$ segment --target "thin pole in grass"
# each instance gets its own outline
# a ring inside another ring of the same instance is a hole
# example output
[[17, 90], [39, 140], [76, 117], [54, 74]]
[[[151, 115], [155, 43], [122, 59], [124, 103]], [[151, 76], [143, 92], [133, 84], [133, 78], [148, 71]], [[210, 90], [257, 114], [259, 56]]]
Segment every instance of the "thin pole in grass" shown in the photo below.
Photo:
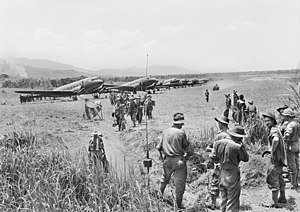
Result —
[[[149, 176], [150, 167], [152, 167], [152, 160], [149, 156], [149, 151], [148, 134], [148, 130], [147, 117], [147, 113], [145, 117], [146, 133], [146, 142], [147, 148], [146, 146], [147, 150], [146, 157], [143, 162], [145, 168], [146, 166], [147, 170], [147, 184], [149, 190], [150, 188], [150, 174]], [[148, 55], [147, 53], [146, 68], [146, 76], [145, 81], [147, 81], [148, 62]], [[147, 97], [147, 89], [145, 89], [146, 91], [146, 99]]]

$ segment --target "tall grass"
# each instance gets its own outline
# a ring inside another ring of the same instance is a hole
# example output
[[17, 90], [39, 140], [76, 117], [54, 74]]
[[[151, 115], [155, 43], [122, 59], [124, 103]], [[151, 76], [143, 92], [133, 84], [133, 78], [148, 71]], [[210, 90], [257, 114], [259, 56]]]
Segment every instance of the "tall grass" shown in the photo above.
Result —
[[[86, 158], [83, 154], [78, 161], [73, 161], [67, 152], [53, 152], [51, 153], [43, 151], [43, 147], [31, 133], [21, 134], [14, 132], [14, 137], [22, 137], [24, 142], [29, 145], [5, 145], [13, 140], [2, 141], [0, 152], [0, 207], [1, 211], [72, 211], [165, 211], [159, 205], [159, 200], [150, 194], [146, 188], [142, 187], [135, 176], [126, 177], [112, 168], [108, 174], [104, 173], [101, 166], [88, 164], [90, 163], [84, 159]], [[129, 174], [134, 176], [134, 173]]]
[[268, 130], [264, 124], [264, 122], [262, 118], [257, 115], [251, 118], [247, 119], [247, 121], [245, 124], [245, 129], [247, 133], [248, 136], [246, 137], [244, 141], [247, 146], [249, 151], [253, 154], [261, 154], [265, 150], [268, 143]]

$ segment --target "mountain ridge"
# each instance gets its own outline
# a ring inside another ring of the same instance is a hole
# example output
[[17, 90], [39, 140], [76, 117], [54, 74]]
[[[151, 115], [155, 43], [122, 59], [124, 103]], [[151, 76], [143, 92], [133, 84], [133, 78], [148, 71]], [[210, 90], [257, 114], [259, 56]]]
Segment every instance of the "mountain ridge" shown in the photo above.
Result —
[[[22, 58], [18, 58], [6, 60], [0, 58], [0, 74], [7, 74], [11, 76], [22, 78], [49, 78], [53, 79], [57, 78], [76, 77], [84, 75], [85, 76], [95, 76], [112, 77], [135, 76], [146, 76], [146, 69], [138, 67], [133, 67], [121, 69], [109, 68], [105, 68], [97, 70], [91, 70], [80, 68], [75, 67], [71, 65], [61, 63], [49, 60], [43, 59], [31, 59], [20, 57]], [[147, 75], [149, 76], [153, 75], [184, 74], [200, 74], [200, 72], [189, 70], [178, 66], [174, 66], [152, 65], [147, 70]]]

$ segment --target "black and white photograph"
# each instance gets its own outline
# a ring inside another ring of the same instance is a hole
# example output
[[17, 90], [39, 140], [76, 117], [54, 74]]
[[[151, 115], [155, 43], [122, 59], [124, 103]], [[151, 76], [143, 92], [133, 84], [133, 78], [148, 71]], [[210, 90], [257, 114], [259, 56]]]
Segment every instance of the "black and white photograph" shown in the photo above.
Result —
[[188, 0], [0, 0], [0, 212], [35, 212], [75, 211], [90, 212], [219, 212], [300, 212], [300, 0]]

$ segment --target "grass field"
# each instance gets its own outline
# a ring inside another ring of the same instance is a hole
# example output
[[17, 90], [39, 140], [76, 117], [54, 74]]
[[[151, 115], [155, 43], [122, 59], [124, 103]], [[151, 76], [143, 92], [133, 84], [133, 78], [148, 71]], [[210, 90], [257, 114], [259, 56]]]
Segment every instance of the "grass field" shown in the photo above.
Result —
[[[87, 147], [90, 136], [96, 130], [100, 131], [104, 137], [105, 148], [114, 170], [111, 178], [113, 183], [121, 185], [130, 182], [127, 186], [121, 187], [131, 195], [125, 203], [132, 202], [136, 207], [128, 206], [126, 210], [137, 211], [163, 211], [173, 211], [172, 207], [165, 203], [159, 204], [159, 200], [150, 196], [142, 185], [146, 182], [143, 178], [145, 170], [141, 167], [142, 161], [146, 155], [145, 149], [146, 139], [146, 128], [145, 121], [134, 129], [128, 117], [126, 131], [120, 132], [112, 126], [113, 120], [111, 116], [113, 109], [108, 99], [103, 96], [102, 100], [104, 120], [84, 120], [82, 115], [84, 111], [84, 99], [75, 102], [63, 100], [29, 103], [21, 105], [17, 95], [10, 89], [2, 89], [0, 102], [6, 101], [6, 105], [1, 105], [0, 135], [4, 134], [32, 132], [38, 141], [43, 141], [39, 151], [46, 155], [54, 152], [63, 154], [67, 152], [70, 156], [70, 166], [85, 167], [81, 162], [87, 157]], [[150, 157], [155, 161], [150, 172], [151, 192], [158, 188], [160, 176], [162, 172], [161, 164], [158, 160], [158, 153], [154, 148], [163, 129], [169, 127], [172, 123], [172, 115], [177, 112], [185, 113], [185, 123], [184, 127], [192, 143], [205, 143], [217, 130], [214, 118], [221, 115], [225, 107], [225, 94], [230, 93], [235, 90], [240, 94], [244, 94], [246, 101], [253, 100], [260, 112], [270, 110], [275, 111], [278, 106], [288, 103], [287, 94], [292, 93], [288, 90], [287, 80], [278, 76], [246, 75], [233, 75], [235, 76], [214, 78], [203, 86], [173, 89], [169, 91], [161, 91], [153, 95], [153, 99], [156, 103], [153, 113], [154, 118], [147, 121], [150, 153]], [[271, 194], [263, 180], [266, 170], [260, 170], [263, 176], [251, 176], [259, 179], [250, 186], [245, 181], [249, 179], [245, 177], [247, 173], [243, 173], [242, 177], [244, 185], [241, 197], [242, 211], [273, 211], [273, 209], [264, 208], [260, 204], [271, 201]], [[187, 211], [204, 211], [203, 206], [207, 193], [206, 184], [208, 174], [193, 176], [190, 173], [183, 204], [187, 206]], [[300, 194], [290, 190], [287, 184], [287, 196], [289, 202], [285, 208], [275, 211], [300, 211]], [[121, 211], [122, 207], [112, 209], [110, 204], [106, 205], [102, 211]], [[166, 189], [166, 197], [172, 199], [173, 193], [172, 185]], [[210, 101], [206, 103], [204, 93], [207, 88], [210, 92]], [[220, 87], [220, 91], [212, 91], [212, 87], [217, 83]], [[118, 195], [125, 195], [121, 189], [117, 191]], [[257, 166], [255, 158], [251, 162]], [[259, 183], [259, 187], [253, 187], [255, 183]], [[75, 210], [84, 209], [77, 207], [73, 206]], [[99, 200], [94, 200], [102, 206]], [[243, 163], [243, 168], [248, 166]], [[191, 162], [188, 169], [191, 170]], [[264, 169], [263, 165], [258, 169]], [[247, 172], [247, 168], [241, 169]], [[108, 194], [113, 196], [113, 192]], [[139, 192], [135, 193], [136, 188]]]

